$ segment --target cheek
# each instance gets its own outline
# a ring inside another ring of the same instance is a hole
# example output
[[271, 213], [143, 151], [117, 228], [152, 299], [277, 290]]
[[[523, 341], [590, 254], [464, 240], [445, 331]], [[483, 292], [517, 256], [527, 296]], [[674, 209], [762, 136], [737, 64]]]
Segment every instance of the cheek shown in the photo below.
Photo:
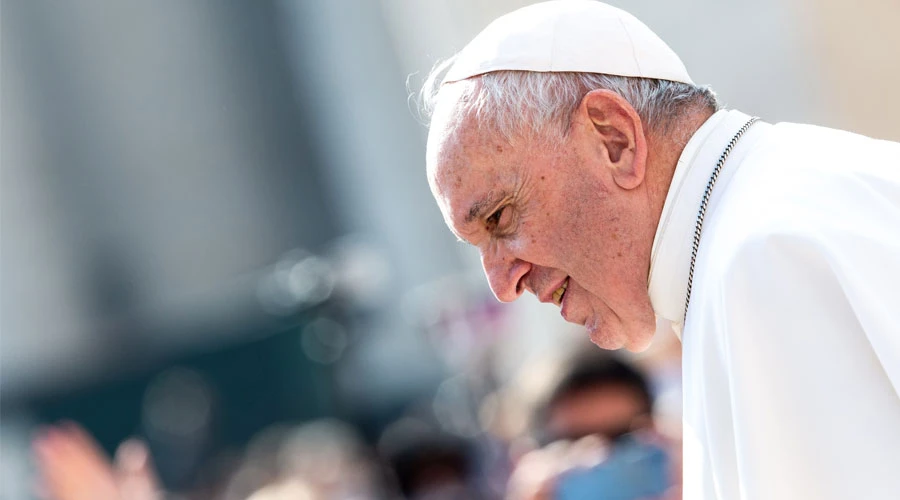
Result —
[[541, 217], [532, 217], [527, 221], [523, 221], [516, 237], [509, 242], [508, 248], [527, 261], [543, 267], [556, 268], [562, 268], [569, 259], [569, 255], [566, 251], [567, 246], [566, 242], [572, 238], [565, 232], [570, 228], [565, 225], [559, 224], [549, 213], [541, 213]]
[[571, 274], [584, 274], [578, 271], [596, 267], [597, 263], [606, 261], [603, 255], [605, 247], [602, 242], [606, 222], [603, 215], [609, 213], [604, 207], [604, 201], [610, 197], [607, 190], [598, 179], [562, 169], [554, 172], [546, 172], [546, 177], [541, 177], [540, 189], [535, 192], [535, 201], [524, 214], [515, 243], [519, 249], [529, 256], [529, 260], [535, 264], [564, 270]]
[[591, 257], [584, 245], [590, 245], [590, 235], [585, 239], [585, 230], [590, 227], [585, 218], [580, 216], [581, 212], [577, 210], [566, 212], [564, 208], [545, 206], [538, 210], [533, 210], [520, 222], [515, 236], [506, 241], [506, 248], [519, 258], [540, 266], [570, 271], [573, 266], [580, 266], [583, 259]]
[[553, 235], [546, 239], [546, 250], [560, 259], [559, 266], [573, 274], [586, 268], [591, 268], [604, 260], [603, 253], [606, 246], [603, 242], [604, 226], [601, 219], [584, 203], [570, 203], [554, 217], [550, 218], [548, 222], [547, 233]]

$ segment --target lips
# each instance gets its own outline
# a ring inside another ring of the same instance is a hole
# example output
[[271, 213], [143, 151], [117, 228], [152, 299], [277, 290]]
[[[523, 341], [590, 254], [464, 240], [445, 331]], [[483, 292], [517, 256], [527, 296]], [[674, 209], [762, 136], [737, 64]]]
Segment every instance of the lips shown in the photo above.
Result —
[[576, 294], [569, 298], [569, 288], [577, 287], [577, 283], [570, 283], [570, 279], [568, 276], [563, 283], [552, 295], [553, 300], [560, 308], [560, 314], [565, 321], [576, 324], [584, 325], [587, 318], [582, 316], [579, 312], [581, 308], [576, 306], [579, 291], [572, 292]]

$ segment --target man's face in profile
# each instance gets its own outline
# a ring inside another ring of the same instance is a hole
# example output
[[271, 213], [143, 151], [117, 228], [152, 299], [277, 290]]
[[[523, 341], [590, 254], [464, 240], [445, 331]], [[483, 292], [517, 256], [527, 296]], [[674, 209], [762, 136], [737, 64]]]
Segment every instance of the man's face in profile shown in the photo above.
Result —
[[556, 304], [567, 321], [586, 326], [593, 342], [603, 348], [641, 350], [648, 345], [656, 326], [647, 291], [649, 251], [635, 241], [649, 230], [638, 223], [633, 206], [641, 204], [633, 191], [623, 190], [612, 181], [608, 166], [603, 160], [590, 119], [576, 115], [566, 139], [548, 140], [525, 135], [508, 140], [460, 112], [453, 95], [473, 82], [445, 85], [433, 117], [428, 142], [427, 163], [429, 184], [448, 226], [459, 238], [477, 247], [492, 291], [500, 301], [511, 302], [527, 290], [544, 302]]

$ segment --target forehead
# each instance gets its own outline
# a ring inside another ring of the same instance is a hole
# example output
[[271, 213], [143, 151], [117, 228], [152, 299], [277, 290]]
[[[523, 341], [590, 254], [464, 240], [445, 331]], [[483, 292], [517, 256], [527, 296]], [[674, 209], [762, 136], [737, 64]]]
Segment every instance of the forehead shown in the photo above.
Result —
[[501, 193], [508, 191], [515, 182], [520, 165], [517, 157], [519, 153], [499, 134], [491, 132], [487, 127], [479, 127], [471, 117], [462, 116], [455, 108], [454, 102], [448, 105], [441, 103], [436, 109], [429, 133], [427, 152], [427, 173], [432, 192], [449, 226], [456, 231], [471, 221], [473, 208], [490, 201]]

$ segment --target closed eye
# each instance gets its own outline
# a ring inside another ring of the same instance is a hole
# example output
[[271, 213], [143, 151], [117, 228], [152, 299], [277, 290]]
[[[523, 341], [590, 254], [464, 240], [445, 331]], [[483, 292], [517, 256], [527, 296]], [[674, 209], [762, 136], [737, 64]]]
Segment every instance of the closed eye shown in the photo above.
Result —
[[496, 229], [499, 223], [504, 210], [506, 209], [506, 205], [502, 206], [489, 216], [486, 220], [489, 230]]

